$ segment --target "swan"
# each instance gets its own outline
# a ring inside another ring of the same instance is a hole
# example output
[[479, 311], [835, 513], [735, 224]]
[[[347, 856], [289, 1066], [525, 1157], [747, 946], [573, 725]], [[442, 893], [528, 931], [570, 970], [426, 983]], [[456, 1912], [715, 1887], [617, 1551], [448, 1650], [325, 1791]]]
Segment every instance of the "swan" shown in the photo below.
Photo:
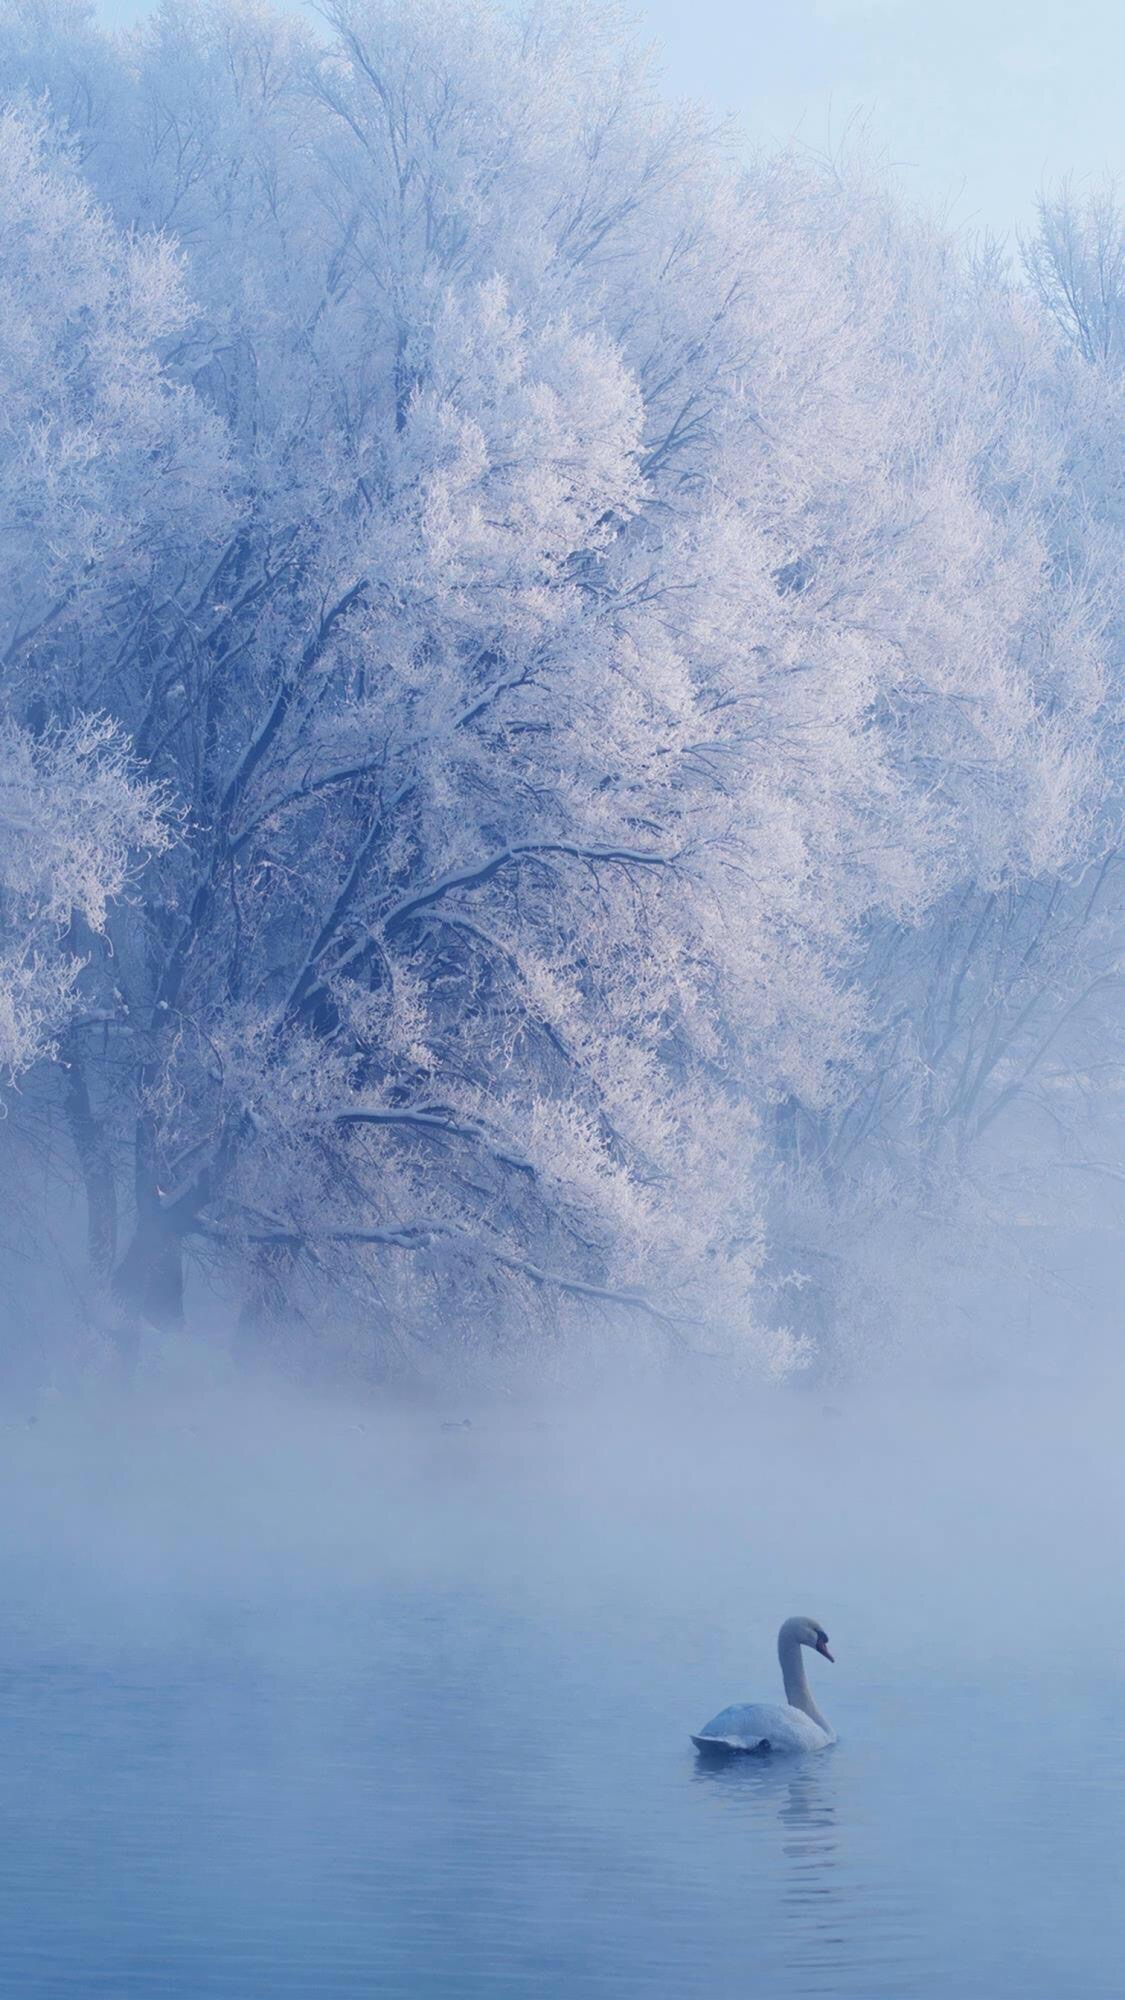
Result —
[[817, 1621], [804, 1617], [791, 1617], [782, 1624], [778, 1638], [778, 1653], [787, 1701], [786, 1705], [749, 1703], [731, 1705], [712, 1718], [692, 1740], [698, 1749], [738, 1752], [801, 1752], [823, 1749], [836, 1741], [835, 1734], [814, 1703], [800, 1648], [808, 1646], [832, 1663], [826, 1632]]

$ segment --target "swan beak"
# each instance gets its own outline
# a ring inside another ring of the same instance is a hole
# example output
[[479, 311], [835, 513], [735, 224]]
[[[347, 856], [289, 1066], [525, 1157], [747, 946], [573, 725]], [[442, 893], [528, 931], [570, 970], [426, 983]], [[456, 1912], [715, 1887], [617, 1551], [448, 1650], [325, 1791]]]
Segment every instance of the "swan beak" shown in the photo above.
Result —
[[827, 1659], [830, 1663], [834, 1663], [834, 1657], [830, 1651], [826, 1639], [818, 1640], [815, 1650], [822, 1656]]

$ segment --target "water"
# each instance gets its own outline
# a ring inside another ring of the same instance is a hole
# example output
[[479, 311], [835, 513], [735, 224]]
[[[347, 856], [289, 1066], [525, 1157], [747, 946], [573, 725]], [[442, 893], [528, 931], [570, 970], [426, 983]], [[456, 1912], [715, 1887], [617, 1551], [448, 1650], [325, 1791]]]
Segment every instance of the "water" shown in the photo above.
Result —
[[[955, 1479], [945, 1415], [906, 1426], [877, 1413], [864, 1428], [798, 1401], [686, 1436], [642, 1423], [561, 1423], [544, 1433], [510, 1414], [452, 1436], [427, 1417], [363, 1428], [329, 1411], [224, 1423], [63, 1414], [8, 1436], [2, 1569], [0, 1992], [25, 2000], [212, 2000], [563, 1996], [946, 2000], [1118, 1995], [1125, 1934], [1118, 1879], [1125, 1832], [1122, 1609], [1112, 1554], [1121, 1497], [1115, 1456], [1044, 1408], [998, 1433], [996, 1414], [960, 1415]], [[815, 1759], [706, 1766], [686, 1736], [728, 1698], [776, 1696], [773, 1630], [793, 1610], [824, 1620], [839, 1663], [809, 1666], [840, 1745]]]

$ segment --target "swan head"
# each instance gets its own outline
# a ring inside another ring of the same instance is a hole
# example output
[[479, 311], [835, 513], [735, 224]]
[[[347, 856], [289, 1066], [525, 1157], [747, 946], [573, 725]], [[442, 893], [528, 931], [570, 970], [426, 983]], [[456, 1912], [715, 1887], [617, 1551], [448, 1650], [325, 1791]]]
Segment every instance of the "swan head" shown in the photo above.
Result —
[[792, 1646], [803, 1645], [815, 1651], [830, 1662], [834, 1664], [834, 1657], [829, 1649], [827, 1634], [818, 1621], [805, 1617], [793, 1617], [784, 1622], [779, 1634], [779, 1651], [783, 1651]]

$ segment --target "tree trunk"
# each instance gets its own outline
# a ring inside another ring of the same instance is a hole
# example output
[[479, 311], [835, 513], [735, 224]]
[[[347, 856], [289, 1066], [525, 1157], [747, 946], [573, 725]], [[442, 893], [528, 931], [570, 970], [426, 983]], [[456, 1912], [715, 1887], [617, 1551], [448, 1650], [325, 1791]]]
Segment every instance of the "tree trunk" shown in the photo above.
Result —
[[295, 1308], [291, 1294], [291, 1282], [297, 1255], [291, 1245], [258, 1246], [247, 1260], [242, 1301], [235, 1332], [234, 1353], [241, 1362], [255, 1364], [267, 1360], [274, 1364], [284, 1359], [295, 1322], [300, 1322], [304, 1316]]
[[124, 1305], [137, 1312], [151, 1324], [162, 1329], [177, 1328], [183, 1325], [184, 1276], [182, 1244], [178, 1233], [143, 1217], [139, 1222], [130, 1245], [114, 1276], [114, 1290]]
[[138, 1139], [138, 1164], [136, 1174], [136, 1221], [132, 1239], [113, 1277], [114, 1292], [126, 1307], [157, 1328], [174, 1329], [183, 1325], [184, 1279], [182, 1233], [178, 1221], [162, 1208], [156, 1181], [147, 1166], [149, 1151], [144, 1134]]
[[117, 1197], [109, 1140], [103, 1123], [94, 1114], [82, 1059], [72, 1039], [66, 1048], [64, 1109], [83, 1182], [87, 1211], [87, 1245], [91, 1271], [99, 1282], [108, 1282], [116, 1258], [118, 1226]]

